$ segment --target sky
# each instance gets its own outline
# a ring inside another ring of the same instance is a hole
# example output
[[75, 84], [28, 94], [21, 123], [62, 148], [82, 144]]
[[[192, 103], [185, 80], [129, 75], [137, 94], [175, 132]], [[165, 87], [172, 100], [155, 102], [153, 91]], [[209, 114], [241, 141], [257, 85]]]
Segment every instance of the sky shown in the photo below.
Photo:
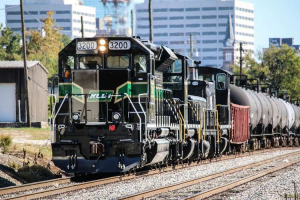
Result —
[[[295, 38], [295, 45], [300, 44], [300, 24], [299, 26], [300, 18], [300, 14], [298, 14], [300, 11], [300, 0], [241, 0], [244, 1], [249, 2], [254, 4], [255, 24], [255, 50], [260, 50], [269, 46], [269, 38], [274, 38], [278, 37], [285, 38]], [[5, 4], [9, 4], [13, 5], [19, 4], [20, 0], [0, 0], [0, 23], [5, 24], [5, 9], [4, 11]]]

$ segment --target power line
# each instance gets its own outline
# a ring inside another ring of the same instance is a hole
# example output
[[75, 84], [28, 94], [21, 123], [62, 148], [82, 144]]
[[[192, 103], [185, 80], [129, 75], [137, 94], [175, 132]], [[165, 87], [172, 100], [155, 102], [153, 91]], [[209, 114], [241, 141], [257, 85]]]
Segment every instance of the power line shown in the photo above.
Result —
[[1, 8], [0, 10], [6, 10], [17, 7], [20, 7], [20, 5], [15, 5], [17, 6], [13, 6], [5, 8]]

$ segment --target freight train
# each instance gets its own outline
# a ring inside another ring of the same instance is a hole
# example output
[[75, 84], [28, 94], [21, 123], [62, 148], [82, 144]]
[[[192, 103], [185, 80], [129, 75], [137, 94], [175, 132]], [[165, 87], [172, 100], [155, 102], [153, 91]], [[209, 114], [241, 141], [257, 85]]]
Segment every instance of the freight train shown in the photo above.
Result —
[[58, 75], [59, 97], [51, 117], [51, 136], [53, 160], [54, 164], [66, 172], [77, 175], [91, 173], [117, 173], [149, 167], [210, 159], [228, 153], [289, 145], [294, 146], [299, 146], [300, 114], [299, 107], [277, 97], [249, 89], [248, 84], [241, 84], [244, 80], [240, 77], [239, 84], [234, 83], [232, 74], [225, 70], [209, 67], [198, 67], [199, 63], [164, 46], [158, 45], [142, 40], [138, 37], [118, 36], [101, 36], [93, 38], [76, 38], [59, 53]]

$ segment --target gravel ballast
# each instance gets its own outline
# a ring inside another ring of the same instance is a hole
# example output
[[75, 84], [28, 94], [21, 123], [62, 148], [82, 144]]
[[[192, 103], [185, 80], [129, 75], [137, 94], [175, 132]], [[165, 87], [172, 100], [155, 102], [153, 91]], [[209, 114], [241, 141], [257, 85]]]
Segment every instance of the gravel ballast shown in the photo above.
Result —
[[261, 161], [282, 155], [294, 152], [300, 152], [300, 150], [276, 150], [273, 152], [269, 152], [255, 155], [217, 162], [206, 165], [201, 165], [187, 168], [179, 169], [169, 172], [158, 174], [141, 177], [131, 180], [124, 181], [88, 188], [70, 192], [71, 193], [65, 193], [59, 196], [51, 197], [49, 198], [62, 199], [115, 199], [144, 191], [150, 190], [174, 184], [209, 175], [215, 173], [223, 171], [241, 166]]

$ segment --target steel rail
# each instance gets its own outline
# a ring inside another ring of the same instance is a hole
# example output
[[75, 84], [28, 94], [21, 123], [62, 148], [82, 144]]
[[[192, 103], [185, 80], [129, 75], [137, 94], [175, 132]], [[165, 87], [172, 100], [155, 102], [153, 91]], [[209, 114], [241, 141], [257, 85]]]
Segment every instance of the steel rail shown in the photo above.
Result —
[[50, 180], [38, 182], [26, 184], [21, 185], [17, 186], [14, 186], [2, 188], [0, 190], [0, 195], [8, 195], [12, 193], [23, 192], [29, 190], [40, 188], [42, 187], [53, 186], [53, 184], [62, 184], [71, 182], [71, 178], [67, 178], [69, 177], [65, 178], [53, 179]]
[[[81, 183], [64, 187], [41, 191], [29, 194], [27, 194], [6, 198], [9, 199], [28, 199], [41, 198], [49, 196], [56, 195], [63, 193], [72, 191], [100, 185], [118, 182], [120, 181], [133, 179], [142, 176], [147, 176], [171, 171], [176, 170], [185, 169], [191, 167], [202, 165], [207, 165], [214, 162], [224, 161], [233, 159], [237, 158], [246, 157], [258, 154], [261, 154], [269, 152], [274, 151], [274, 149], [265, 149], [245, 154], [233, 155], [226, 156], [226, 157], [222, 156], [221, 158], [217, 159], [210, 160], [206, 160], [200, 164], [195, 162], [189, 165], [185, 165], [169, 166], [165, 168], [162, 168], [158, 170], [149, 170], [138, 172], [136, 174], [120, 176], [116, 176], [108, 178]], [[5, 190], [6, 188], [1, 189], [0, 191], [4, 190], [2, 195], [8, 195], [15, 192], [25, 191], [28, 190], [25, 186], [28, 185], [32, 185], [30, 189], [40, 188], [39, 183], [41, 182], [36, 182], [38, 183], [27, 184], [19, 186], [13, 186], [6, 189], [13, 188], [12, 192], [4, 192]], [[297, 149], [299, 148], [284, 147], [277, 150], [285, 150], [289, 149], [290, 150]], [[47, 185], [52, 185], [56, 183], [54, 178], [53, 182]], [[283, 156], [289, 155], [288, 153]], [[45, 187], [44, 185], [40, 187]]]
[[[294, 152], [292, 153], [291, 153], [272, 158], [265, 160], [253, 163], [235, 168], [212, 174], [203, 177], [197, 178], [187, 181], [186, 181], [163, 187], [154, 189], [131, 195], [120, 198], [118, 199], [125, 200], [133, 200], [144, 199], [155, 195], [177, 190], [203, 182], [209, 180], [210, 180], [226, 175], [234, 173], [239, 171], [268, 163], [280, 159], [285, 158], [289, 156], [299, 155], [299, 152]], [[200, 199], [205, 198], [207, 197], [197, 196], [197, 193], [193, 199]], [[300, 162], [300, 159], [297, 161]]]
[[207, 198], [213, 196], [231, 189], [249, 182], [262, 177], [264, 176], [275, 172], [291, 166], [296, 164], [300, 162], [300, 159], [297, 159], [297, 160], [281, 165], [277, 167], [271, 168], [273, 169], [266, 170], [260, 173], [254, 174], [256, 175], [251, 175], [239, 180], [231, 182], [231, 183], [221, 186], [215, 188], [201, 193], [196, 194], [192, 196], [186, 198], [184, 199], [193, 200]]

